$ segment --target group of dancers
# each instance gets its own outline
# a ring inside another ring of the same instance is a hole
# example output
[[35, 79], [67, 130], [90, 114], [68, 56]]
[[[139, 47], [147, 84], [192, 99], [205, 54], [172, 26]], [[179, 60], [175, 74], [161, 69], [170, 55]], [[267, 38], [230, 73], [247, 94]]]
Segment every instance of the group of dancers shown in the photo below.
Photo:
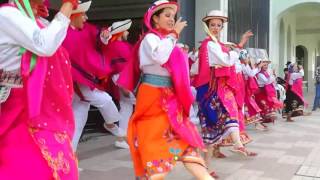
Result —
[[[199, 50], [188, 54], [188, 47], [178, 43], [180, 34], [187, 26], [187, 22], [176, 16], [179, 9], [178, 3], [165, 0], [157, 0], [145, 13], [143, 21], [146, 31], [141, 36], [139, 41], [133, 46], [126, 42], [132, 22], [130, 19], [113, 23], [110, 27], [101, 28], [87, 22], [86, 11], [90, 9], [91, 1], [79, 4], [78, 0], [63, 0], [61, 8], [51, 22], [47, 22], [49, 2], [41, 0], [11, 0], [7, 3], [2, 3], [0, 9], [0, 97], [1, 103], [0, 126], [0, 179], [78, 179], [78, 172], [76, 152], [80, 137], [87, 120], [90, 105], [95, 106], [100, 112], [105, 121], [104, 128], [116, 136], [115, 146], [119, 148], [130, 149], [135, 175], [139, 179], [164, 179], [177, 162], [182, 162], [187, 170], [197, 179], [206, 180], [217, 178], [217, 174], [209, 168], [212, 155], [219, 158], [226, 157], [219, 149], [223, 146], [232, 146], [231, 151], [246, 157], [253, 157], [258, 154], [248, 150], [244, 145], [252, 141], [245, 128], [247, 125], [254, 124], [258, 130], [267, 130], [266, 123], [275, 121], [277, 111], [283, 108], [287, 121], [291, 122], [293, 116], [300, 115], [304, 105], [302, 88], [303, 68], [291, 63], [286, 80], [287, 97], [284, 104], [277, 98], [274, 72], [268, 68], [271, 61], [266, 58], [251, 60], [248, 51], [244, 48], [247, 42], [254, 34], [250, 30], [244, 33], [239, 43], [224, 43], [220, 41], [220, 33], [228, 19], [222, 11], [212, 10], [202, 19], [205, 32], [207, 36], [201, 43]], [[197, 117], [194, 109], [198, 109], [200, 129], [191, 117]]]

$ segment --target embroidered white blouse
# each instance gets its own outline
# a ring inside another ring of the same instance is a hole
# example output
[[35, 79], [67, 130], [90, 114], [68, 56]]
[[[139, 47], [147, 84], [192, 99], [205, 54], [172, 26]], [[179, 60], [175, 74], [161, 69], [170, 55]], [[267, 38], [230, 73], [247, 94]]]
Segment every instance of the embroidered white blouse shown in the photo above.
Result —
[[304, 71], [302, 68], [299, 72], [291, 73], [289, 81], [290, 86], [291, 85], [293, 85], [293, 82], [298, 79], [303, 77], [304, 75]]
[[168, 60], [176, 44], [177, 39], [172, 36], [173, 35], [168, 35], [166, 38], [160, 39], [160, 37], [152, 33], [148, 33], [144, 38], [141, 43], [139, 50], [140, 68], [141, 69], [143, 73], [164, 76], [170, 76], [169, 72], [164, 68], [161, 65], [165, 64]]
[[263, 74], [262, 73], [258, 73], [257, 78], [257, 82], [259, 87], [264, 87], [264, 86], [275, 82], [275, 77], [272, 75], [271, 74], [269, 78], [268, 78]]
[[231, 66], [235, 64], [235, 62], [239, 57], [238, 53], [235, 51], [229, 51], [229, 54], [222, 51], [220, 44], [210, 41], [207, 46], [208, 51], [209, 65], [210, 67], [218, 65], [221, 66], [227, 66], [227, 67]]
[[19, 54], [20, 48], [23, 47], [32, 52], [40, 56], [51, 56], [59, 48], [63, 41], [66, 35], [68, 26], [71, 20], [65, 16], [61, 13], [58, 13], [52, 21], [46, 28], [40, 29], [35, 22], [34, 22], [29, 18], [23, 15], [17, 8], [4, 6], [0, 8], [0, 69], [7, 71], [15, 71], [20, 69], [20, 61], [21, 57]]
[[242, 64], [242, 69], [246, 80], [247, 79], [249, 78], [247, 77], [255, 77], [256, 75], [260, 70], [259, 68], [255, 68], [253, 69], [249, 66], [251, 65], [246, 64]]

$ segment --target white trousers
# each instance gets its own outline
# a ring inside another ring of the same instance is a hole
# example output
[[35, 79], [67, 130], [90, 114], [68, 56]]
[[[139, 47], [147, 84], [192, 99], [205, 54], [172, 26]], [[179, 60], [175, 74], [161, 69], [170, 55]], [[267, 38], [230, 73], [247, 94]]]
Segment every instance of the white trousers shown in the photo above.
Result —
[[107, 93], [103, 91], [96, 89], [92, 90], [88, 87], [83, 85], [79, 85], [79, 87], [86, 101], [81, 101], [80, 97], [76, 94], [74, 94], [73, 101], [72, 105], [75, 119], [75, 133], [72, 142], [74, 151], [76, 151], [79, 140], [88, 118], [88, 112], [90, 108], [90, 105], [97, 107], [100, 112], [106, 123], [111, 124], [115, 122], [119, 121], [121, 116], [114, 102], [113, 101], [111, 96]]
[[[190, 121], [196, 125], [200, 124], [200, 121], [198, 115], [198, 105], [196, 101], [192, 104], [192, 105], [190, 109], [190, 113], [189, 115]], [[196, 89], [192, 86], [191, 85], [191, 90], [194, 97], [196, 97], [197, 92]]]
[[120, 93], [120, 103], [119, 101], [120, 107], [120, 113], [121, 117], [119, 121], [119, 127], [124, 130], [125, 133], [127, 133], [128, 123], [131, 116], [133, 112], [133, 107], [136, 101], [136, 100], [135, 96], [131, 93], [130, 92], [130, 97], [127, 97], [122, 94], [124, 93]]

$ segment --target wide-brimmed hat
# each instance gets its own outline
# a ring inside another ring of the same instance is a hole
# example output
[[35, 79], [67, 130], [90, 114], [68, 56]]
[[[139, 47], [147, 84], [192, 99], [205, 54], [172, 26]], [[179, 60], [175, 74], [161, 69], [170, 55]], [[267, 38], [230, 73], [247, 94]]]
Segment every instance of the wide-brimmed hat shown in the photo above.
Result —
[[77, 8], [78, 9], [73, 10], [72, 13], [73, 14], [79, 13], [83, 13], [88, 11], [91, 5], [92, 1], [88, 1], [81, 3], [80, 1], [79, 4]]
[[178, 4], [176, 2], [165, 0], [159, 0], [155, 2], [154, 2], [152, 6], [151, 6], [149, 10], [151, 14], [151, 16], [158, 11], [165, 8], [169, 8], [173, 9], [175, 13], [178, 11]]
[[228, 21], [228, 17], [224, 15], [224, 13], [222, 11], [218, 10], [213, 10], [208, 13], [207, 14], [202, 20], [203, 22], [207, 22], [208, 20], [215, 19], [221, 19], [223, 22], [224, 23]]
[[115, 22], [114, 22], [110, 28], [110, 34], [112, 35], [126, 31], [129, 29], [130, 29], [130, 28], [132, 24], [132, 20], [130, 19], [126, 19], [126, 20]]

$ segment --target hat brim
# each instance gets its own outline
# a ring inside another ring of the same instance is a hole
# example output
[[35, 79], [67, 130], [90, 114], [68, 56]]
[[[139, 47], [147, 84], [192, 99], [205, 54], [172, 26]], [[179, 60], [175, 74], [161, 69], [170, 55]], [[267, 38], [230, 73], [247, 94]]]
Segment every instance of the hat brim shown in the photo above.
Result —
[[164, 3], [154, 7], [152, 10], [152, 15], [158, 11], [165, 8], [169, 8], [173, 9], [176, 14], [178, 10], [178, 4], [175, 2], [167, 2], [169, 3]]
[[73, 10], [72, 13], [73, 14], [79, 13], [83, 13], [88, 11], [91, 5], [92, 1], [89, 1], [82, 3], [78, 5], [77, 9]]
[[228, 17], [224, 16], [207, 16], [202, 19], [203, 22], [207, 22], [208, 20], [215, 19], [221, 19], [223, 22], [224, 23], [228, 22]]
[[130, 29], [131, 25], [132, 25], [132, 21], [130, 20], [128, 20], [128, 21], [121, 25], [112, 29], [111, 30], [110, 34], [112, 35], [126, 31], [129, 29]]

